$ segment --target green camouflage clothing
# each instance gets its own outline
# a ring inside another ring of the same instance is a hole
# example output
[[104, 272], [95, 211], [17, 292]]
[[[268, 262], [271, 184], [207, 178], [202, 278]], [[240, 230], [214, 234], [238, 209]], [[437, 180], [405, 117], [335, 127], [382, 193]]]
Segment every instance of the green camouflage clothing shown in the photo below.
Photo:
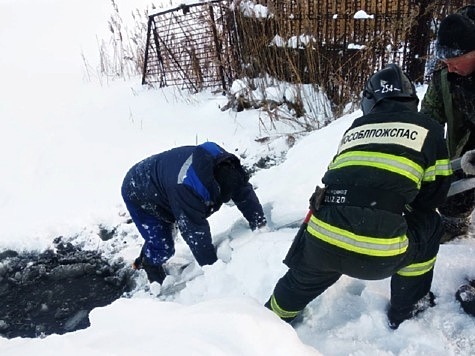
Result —
[[[422, 101], [421, 112], [431, 116], [446, 127], [446, 139], [450, 158], [454, 159], [460, 157], [467, 151], [475, 149], [475, 74], [465, 77], [452, 73], [448, 73], [445, 65], [434, 71], [432, 80]], [[447, 198], [446, 202], [439, 208], [445, 231], [442, 242], [448, 241], [454, 238], [468, 233], [471, 222], [471, 216], [475, 203], [475, 195], [473, 189], [463, 193]], [[454, 179], [459, 179], [464, 177], [463, 171], [454, 172]]]
[[452, 73], [448, 73], [445, 66], [435, 71], [426, 93], [422, 102], [421, 112], [427, 114], [435, 119], [442, 124], [447, 125], [447, 131], [446, 135], [449, 153], [451, 159], [458, 158], [465, 152], [475, 148], [475, 74], [465, 77]]

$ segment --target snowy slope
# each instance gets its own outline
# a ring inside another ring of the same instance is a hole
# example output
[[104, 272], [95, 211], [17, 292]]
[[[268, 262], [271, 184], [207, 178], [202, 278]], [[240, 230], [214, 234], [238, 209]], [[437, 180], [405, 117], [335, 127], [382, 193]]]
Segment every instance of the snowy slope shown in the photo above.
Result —
[[[475, 355], [474, 318], [463, 313], [454, 297], [455, 291], [467, 276], [475, 276], [474, 239], [467, 239], [442, 245], [435, 269], [433, 289], [438, 305], [392, 331], [386, 325], [385, 311], [389, 298], [389, 280], [361, 281], [344, 277], [308, 306], [303, 324], [294, 330], [262, 306], [286, 268], [281, 262], [296, 232], [296, 228], [277, 229], [282, 225], [301, 219], [306, 213], [308, 198], [336, 150], [340, 136], [359, 112], [341, 118], [325, 128], [298, 139], [296, 145], [289, 149], [284, 136], [269, 143], [258, 143], [255, 139], [269, 133], [278, 136], [291, 130], [284, 124], [273, 129], [262, 124], [263, 113], [252, 111], [237, 113], [219, 110], [227, 99], [205, 93], [191, 97], [169, 90], [149, 90], [138, 85], [140, 78], [99, 83], [85, 81], [81, 52], [94, 53], [97, 30], [106, 26], [109, 3], [105, 1], [69, 1], [67, 6], [55, 0], [0, 0], [0, 43], [3, 55], [0, 59], [1, 94], [0, 109], [0, 160], [2, 167], [0, 178], [0, 252], [7, 249], [39, 251], [51, 246], [53, 238], [60, 235], [69, 237], [86, 249], [101, 250], [109, 259], [122, 258], [130, 262], [137, 256], [141, 243], [134, 226], [125, 223], [124, 208], [120, 195], [120, 184], [128, 168], [142, 158], [174, 146], [211, 140], [242, 157], [245, 164], [252, 164], [265, 155], [286, 156], [280, 165], [256, 173], [252, 179], [270, 222], [268, 231], [250, 232], [235, 207], [225, 206], [210, 219], [214, 240], [220, 243], [218, 251], [220, 262], [202, 269], [196, 266], [186, 272], [196, 276], [183, 290], [166, 298], [160, 297], [158, 285], [149, 286], [143, 274], [138, 276], [138, 288], [132, 297], [119, 299], [111, 305], [93, 310], [90, 316], [91, 328], [62, 335], [52, 335], [42, 339], [0, 339], [0, 355], [127, 355], [131, 354], [230, 355]], [[98, 224], [110, 228], [117, 227], [117, 234], [112, 240], [102, 241], [98, 235]], [[175, 263], [181, 263], [191, 258], [187, 248], [179, 239]]]

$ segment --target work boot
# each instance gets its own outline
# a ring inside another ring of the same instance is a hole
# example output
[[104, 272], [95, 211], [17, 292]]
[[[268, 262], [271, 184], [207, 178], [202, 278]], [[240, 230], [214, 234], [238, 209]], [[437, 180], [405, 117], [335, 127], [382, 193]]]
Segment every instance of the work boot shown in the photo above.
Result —
[[458, 237], [467, 236], [469, 231], [469, 229], [471, 222], [471, 216], [465, 217], [453, 217], [441, 215], [442, 222], [444, 229], [444, 233], [440, 241], [441, 244], [452, 240]]
[[155, 282], [162, 284], [165, 278], [166, 278], [166, 274], [164, 269], [162, 265], [156, 265], [150, 264], [142, 255], [137, 258], [133, 261], [132, 267], [137, 270], [142, 269], [146, 272], [148, 279], [150, 283]]
[[288, 323], [294, 328], [295, 328], [302, 324], [304, 320], [303, 312], [300, 312], [294, 319], [289, 322]]
[[472, 280], [465, 284], [459, 287], [456, 293], [456, 298], [460, 303], [464, 311], [468, 314], [475, 316], [475, 280]]
[[272, 308], [271, 303], [271, 297], [265, 304], [264, 306], [272, 311], [277, 315], [284, 321], [291, 325], [291, 326], [295, 328], [303, 322], [303, 314], [301, 310], [296, 316], [286, 317], [279, 315], [279, 313]]
[[434, 293], [430, 292], [427, 294], [412, 306], [401, 308], [395, 308], [391, 305], [387, 314], [389, 327], [394, 330], [398, 328], [400, 324], [404, 321], [412, 318], [430, 307], [435, 307], [435, 298]]

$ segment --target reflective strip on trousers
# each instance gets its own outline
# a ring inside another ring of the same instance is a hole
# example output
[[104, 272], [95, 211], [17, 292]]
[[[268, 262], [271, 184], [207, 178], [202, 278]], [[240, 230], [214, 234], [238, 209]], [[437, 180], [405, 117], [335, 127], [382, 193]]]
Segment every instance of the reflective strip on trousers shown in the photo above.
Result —
[[366, 255], [382, 257], [396, 256], [405, 253], [408, 247], [408, 240], [406, 235], [389, 238], [382, 238], [358, 235], [354, 233], [331, 225], [320, 220], [312, 215], [307, 227], [307, 231], [313, 236], [328, 243], [346, 250]]
[[278, 304], [276, 300], [274, 295], [272, 295], [271, 298], [270, 305], [273, 312], [283, 319], [294, 318], [298, 315], [300, 311], [288, 311], [281, 308]]
[[397, 274], [402, 276], [409, 277], [419, 276], [428, 273], [434, 267], [436, 259], [436, 257], [435, 257], [431, 259], [431, 260], [419, 263], [412, 264], [405, 267], [398, 271]]

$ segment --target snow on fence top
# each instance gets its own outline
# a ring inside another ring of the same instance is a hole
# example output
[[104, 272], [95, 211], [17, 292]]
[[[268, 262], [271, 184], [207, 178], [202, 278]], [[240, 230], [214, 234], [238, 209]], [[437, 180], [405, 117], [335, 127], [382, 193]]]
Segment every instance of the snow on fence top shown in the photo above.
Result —
[[254, 77], [267, 74], [278, 79], [294, 83], [316, 84], [323, 88], [335, 105], [347, 103], [357, 96], [369, 75], [391, 61], [400, 64], [415, 82], [427, 81], [432, 65], [432, 46], [439, 21], [449, 13], [471, 1], [459, 0], [446, 1], [380, 0], [350, 0], [334, 1], [302, 0], [274, 1], [242, 1], [216, 0], [184, 5], [149, 16], [146, 52], [142, 82], [146, 84], [157, 83], [161, 86], [177, 86], [196, 92], [206, 88], [227, 91], [235, 78]]

